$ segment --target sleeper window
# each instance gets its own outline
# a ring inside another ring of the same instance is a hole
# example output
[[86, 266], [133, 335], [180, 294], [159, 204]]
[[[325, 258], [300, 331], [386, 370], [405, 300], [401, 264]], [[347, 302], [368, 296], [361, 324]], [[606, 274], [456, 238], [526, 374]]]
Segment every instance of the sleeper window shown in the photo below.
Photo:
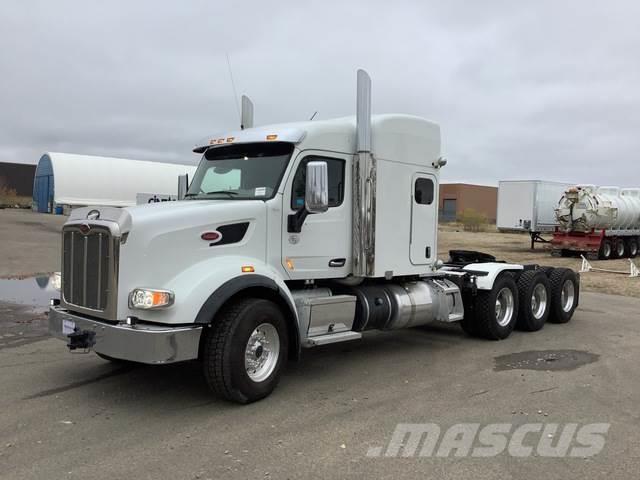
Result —
[[415, 183], [415, 187], [414, 196], [416, 203], [420, 204], [429, 205], [433, 203], [434, 197], [434, 185], [432, 180], [425, 178], [418, 178]]

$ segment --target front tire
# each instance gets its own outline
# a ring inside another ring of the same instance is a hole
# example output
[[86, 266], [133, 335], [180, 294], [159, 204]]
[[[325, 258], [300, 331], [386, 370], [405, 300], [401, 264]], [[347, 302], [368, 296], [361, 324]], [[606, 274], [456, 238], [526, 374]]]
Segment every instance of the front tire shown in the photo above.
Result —
[[551, 295], [550, 290], [550, 282], [545, 272], [540, 270], [526, 270], [520, 276], [517, 283], [518, 288], [520, 305], [516, 327], [521, 330], [532, 332], [542, 329], [549, 316]]
[[276, 387], [286, 361], [288, 349], [288, 337], [285, 317], [279, 307], [271, 301], [254, 298], [239, 300], [225, 308], [206, 331], [203, 346], [203, 366], [205, 379], [208, 385], [217, 395], [230, 401], [245, 404], [259, 400], [269, 395]]

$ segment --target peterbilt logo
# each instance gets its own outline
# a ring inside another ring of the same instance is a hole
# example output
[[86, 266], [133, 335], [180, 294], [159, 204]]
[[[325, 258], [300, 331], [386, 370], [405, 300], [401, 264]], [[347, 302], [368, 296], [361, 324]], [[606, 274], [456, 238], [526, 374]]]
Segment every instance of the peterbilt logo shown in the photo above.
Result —
[[100, 216], [100, 212], [97, 210], [91, 210], [87, 215], [87, 219], [90, 220], [98, 220]]
[[86, 235], [90, 232], [91, 228], [89, 224], [83, 223], [85, 224], [81, 224], [79, 228], [80, 232], [84, 235]]

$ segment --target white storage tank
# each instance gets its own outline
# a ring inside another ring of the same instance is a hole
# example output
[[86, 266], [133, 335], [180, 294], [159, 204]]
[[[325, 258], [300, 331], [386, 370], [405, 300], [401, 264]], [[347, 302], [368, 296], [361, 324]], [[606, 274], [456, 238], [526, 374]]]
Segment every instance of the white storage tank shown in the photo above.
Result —
[[640, 229], [640, 189], [632, 188], [622, 189], [612, 186], [578, 185], [568, 189], [562, 197], [556, 210], [556, 215], [558, 222], [565, 231], [587, 232], [596, 229], [605, 229], [618, 231], [635, 230]]

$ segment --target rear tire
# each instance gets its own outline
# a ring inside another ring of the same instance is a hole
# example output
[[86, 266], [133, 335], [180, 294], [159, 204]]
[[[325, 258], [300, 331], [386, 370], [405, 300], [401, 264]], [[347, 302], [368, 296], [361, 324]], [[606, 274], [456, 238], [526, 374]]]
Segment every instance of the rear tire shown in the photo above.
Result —
[[548, 321], [554, 323], [566, 323], [570, 321], [577, 306], [579, 301], [579, 277], [574, 271], [564, 268], [557, 268], [552, 274], [550, 278], [551, 290], [551, 309]]
[[514, 329], [518, 314], [518, 290], [513, 276], [507, 273], [503, 273], [496, 278], [492, 290], [488, 291], [479, 291], [475, 300], [475, 314], [464, 321], [462, 326], [464, 330], [473, 335], [492, 340], [499, 340], [507, 338]]
[[614, 252], [613, 256], [616, 258], [625, 258], [626, 256], [626, 246], [624, 241], [622, 238], [618, 238], [614, 243]]
[[629, 239], [627, 243], [627, 251], [629, 258], [635, 258], [638, 254], [638, 239], [634, 237], [634, 238]]
[[613, 250], [613, 246], [611, 241], [607, 239], [603, 239], [601, 244], [598, 256], [600, 260], [607, 260], [611, 258]]
[[225, 308], [215, 320], [211, 327], [206, 329], [202, 355], [204, 374], [207, 384], [217, 395], [230, 401], [245, 404], [259, 400], [269, 395], [276, 387], [281, 375], [287, 357], [288, 343], [286, 320], [280, 308], [271, 301], [255, 298], [249, 298], [234, 303]]
[[550, 292], [550, 283], [545, 272], [539, 269], [537, 270], [526, 270], [520, 276], [517, 283], [519, 298], [519, 312], [516, 327], [520, 330], [532, 332], [542, 329], [549, 316], [551, 295]]

